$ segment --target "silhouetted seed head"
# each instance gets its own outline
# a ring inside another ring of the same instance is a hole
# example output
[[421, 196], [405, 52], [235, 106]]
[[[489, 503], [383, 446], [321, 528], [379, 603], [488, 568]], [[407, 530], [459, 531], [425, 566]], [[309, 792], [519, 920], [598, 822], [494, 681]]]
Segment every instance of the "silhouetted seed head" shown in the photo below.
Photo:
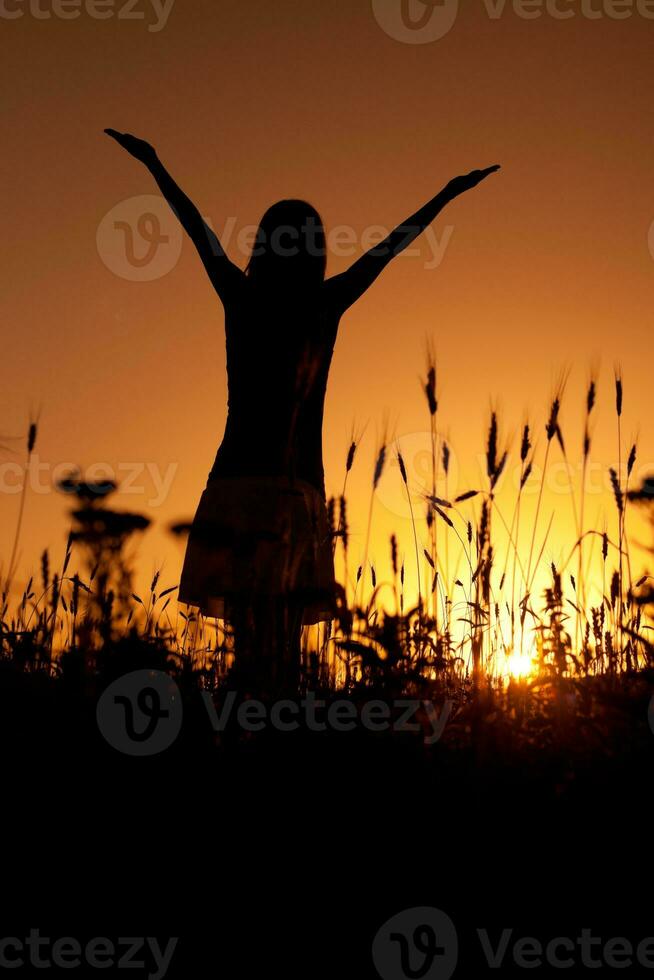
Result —
[[36, 423], [31, 423], [28, 431], [27, 450], [28, 454], [31, 454], [34, 448], [36, 440], [37, 434], [37, 427]]
[[454, 527], [452, 520], [449, 517], [440, 507], [434, 505], [434, 510], [449, 527]]
[[427, 380], [425, 386], [425, 392], [427, 399], [430, 415], [433, 416], [437, 413], [438, 406], [436, 394], [436, 367], [434, 363], [430, 363], [428, 366]]
[[371, 563], [370, 562], [371, 577], [372, 585], [373, 589], [376, 588], [377, 580], [376, 576], [376, 572], [373, 564]]
[[408, 486], [408, 482], [407, 473], [404, 460], [402, 455], [399, 450], [397, 453], [397, 460], [400, 471], [401, 476], [405, 486]]
[[583, 452], [584, 458], [588, 458], [590, 450], [591, 442], [590, 436], [587, 429], [584, 436]]
[[450, 453], [450, 449], [448, 443], [444, 441], [442, 451], [442, 458], [444, 471], [446, 475], [449, 473]]
[[66, 549], [62, 571], [62, 578], [65, 573], [68, 567], [71, 558], [72, 538], [73, 532], [70, 532]]
[[600, 620], [599, 609], [593, 607], [592, 610], [593, 628], [593, 632], [597, 643], [601, 642], [601, 624]]
[[328, 524], [332, 535], [335, 535], [337, 532], [335, 521], [335, 512], [336, 502], [334, 497], [330, 497], [328, 501], [327, 508], [327, 512]]
[[607, 531], [603, 533], [602, 547], [602, 551], [603, 561], [606, 562], [608, 555], [608, 536]]
[[466, 501], [475, 497], [479, 494], [479, 491], [473, 490], [464, 493], [455, 498], [455, 503], [458, 503]]
[[491, 416], [491, 420], [489, 430], [487, 446], [487, 475], [491, 480], [495, 474], [497, 463], [497, 440], [498, 434], [497, 417], [494, 411]]
[[471, 521], [468, 521], [467, 532], [467, 539], [469, 544], [472, 544], [473, 530]]
[[73, 579], [73, 588], [71, 604], [71, 609], [73, 616], [77, 615], [79, 599], [79, 593], [80, 583], [78, 574], [76, 573]]
[[558, 395], [553, 401], [550, 412], [550, 416], [546, 427], [547, 439], [549, 443], [557, 433], [558, 423], [558, 417], [560, 409], [560, 399]]
[[433, 569], [435, 568], [435, 564], [433, 559], [432, 557], [427, 550], [428, 549], [424, 549], [424, 555], [428, 563], [431, 567]]
[[634, 443], [629, 454], [627, 469], [628, 476], [631, 476], [636, 460], [637, 456], [637, 447]]
[[400, 580], [402, 587], [404, 586], [405, 578], [405, 565], [403, 560], [401, 567], [400, 574]]
[[[505, 581], [506, 573], [503, 573], [500, 582], [499, 588], [500, 592], [501, 592], [504, 586]], [[496, 615], [497, 617], [497, 612]]]
[[157, 570], [154, 575], [151, 583], [150, 592], [154, 593], [158, 584], [160, 576], [160, 570]]
[[449, 501], [439, 497], [428, 494], [427, 497], [428, 502], [432, 504], [432, 505], [436, 505], [444, 508], [451, 509], [452, 505]]
[[398, 572], [398, 548], [396, 534], [392, 534], [390, 539], [391, 555], [391, 563], [394, 576], [397, 576]]
[[611, 587], [611, 603], [614, 608], [619, 595], [619, 574], [617, 569], [612, 576]]
[[618, 417], [621, 417], [623, 408], [623, 385], [621, 373], [621, 369], [616, 366], [615, 373], [616, 403], [616, 412]]
[[620, 485], [617, 472], [612, 468], [609, 470], [610, 474], [611, 483], [617, 507], [620, 514], [622, 514], [624, 505], [623, 494]]
[[576, 580], [573, 574], [570, 574], [570, 578], [573, 590], [574, 590], [576, 594]]
[[529, 425], [525, 424], [522, 438], [520, 454], [521, 462], [525, 462], [531, 448], [530, 429]]
[[430, 530], [434, 523], [434, 519], [432, 507], [431, 502], [428, 501], [426, 511], [426, 520], [428, 529]]
[[49, 577], [49, 555], [47, 549], [43, 551], [41, 559], [41, 569], [43, 589], [45, 592], [48, 589], [50, 580]]
[[377, 458], [373, 480], [373, 488], [376, 489], [383, 473], [386, 455], [386, 446], [382, 445]]
[[590, 415], [594, 407], [596, 398], [596, 384], [593, 378], [590, 380], [587, 396], [587, 414]]
[[350, 445], [347, 456], [346, 463], [346, 473], [349, 473], [352, 468], [357, 448], [357, 443], [353, 440]]
[[522, 490], [531, 475], [533, 467], [533, 461], [530, 461], [525, 469], [520, 482], [520, 489]]
[[362, 566], [359, 566], [357, 570], [356, 582], [358, 583], [360, 581], [362, 574]]
[[482, 507], [479, 529], [479, 547], [481, 551], [485, 545], [489, 524], [489, 515], [488, 502], [484, 500]]

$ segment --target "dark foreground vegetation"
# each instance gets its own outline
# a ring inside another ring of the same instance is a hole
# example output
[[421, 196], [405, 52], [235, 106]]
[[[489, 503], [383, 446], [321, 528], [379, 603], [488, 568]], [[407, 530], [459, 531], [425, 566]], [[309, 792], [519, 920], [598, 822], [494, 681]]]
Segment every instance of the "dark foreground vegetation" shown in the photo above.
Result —
[[[391, 611], [378, 603], [380, 577], [365, 557], [348, 580], [346, 496], [331, 505], [335, 547], [342, 547], [346, 574], [333, 627], [304, 645], [298, 689], [282, 691], [238, 674], [238, 652], [229, 631], [175, 606], [175, 588], [154, 577], [148, 597], [134, 594], [127, 545], [149, 522], [108, 508], [112, 486], [89, 485], [75, 475], [63, 487], [76, 503], [63, 566], [52, 570], [48, 554], [18, 599], [10, 587], [15, 555], [10, 556], [3, 598], [0, 697], [5, 859], [5, 936], [36, 927], [56, 935], [181, 937], [168, 976], [376, 977], [369, 950], [380, 925], [403, 908], [433, 906], [446, 911], [459, 929], [459, 975], [486, 975], [475, 930], [514, 930], [516, 936], [575, 937], [587, 926], [607, 939], [626, 936], [635, 943], [654, 933], [650, 893], [654, 656], [650, 635], [652, 594], [648, 575], [633, 576], [624, 526], [628, 506], [651, 508], [652, 482], [632, 489], [618, 467], [613, 478], [618, 529], [599, 535], [603, 595], [594, 609], [583, 602], [590, 589], [582, 499], [570, 568], [550, 567], [543, 597], [534, 596], [535, 568], [542, 568], [542, 532], [533, 531], [528, 556], [512, 551], [499, 563], [492, 537], [498, 523], [493, 491], [506, 464], [493, 417], [487, 443], [488, 489], [467, 491], [454, 500], [428, 493], [429, 541], [419, 543], [414, 524], [416, 567], [432, 569], [411, 609], [405, 601], [407, 571], [391, 541]], [[448, 575], [443, 560], [445, 533], [463, 549], [468, 577]], [[554, 401], [548, 422], [546, 452], [565, 447]], [[530, 467], [531, 439], [525, 431], [521, 448], [523, 475]], [[510, 956], [500, 973], [525, 973]], [[373, 493], [385, 460], [382, 445], [373, 479]], [[473, 520], [460, 515], [473, 502], [480, 506]], [[527, 670], [519, 657], [529, 635]], [[519, 525], [519, 501], [509, 529]], [[559, 975], [545, 963], [538, 974]]]

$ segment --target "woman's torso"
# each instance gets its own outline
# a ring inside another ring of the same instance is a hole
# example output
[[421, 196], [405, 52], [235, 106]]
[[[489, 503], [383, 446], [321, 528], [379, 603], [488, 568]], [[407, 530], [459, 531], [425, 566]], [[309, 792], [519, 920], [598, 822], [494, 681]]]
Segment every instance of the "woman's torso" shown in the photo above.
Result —
[[225, 303], [228, 392], [228, 413], [224, 436], [209, 478], [248, 476], [282, 476], [306, 480], [324, 495], [324, 477], [322, 455], [322, 420], [327, 381], [340, 315], [325, 286], [301, 293], [280, 290], [276, 293], [255, 289], [246, 278]]

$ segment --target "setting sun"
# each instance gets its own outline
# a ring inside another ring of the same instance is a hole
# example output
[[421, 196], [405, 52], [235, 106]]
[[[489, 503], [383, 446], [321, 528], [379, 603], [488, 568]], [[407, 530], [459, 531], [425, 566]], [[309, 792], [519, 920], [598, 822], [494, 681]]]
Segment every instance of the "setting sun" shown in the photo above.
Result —
[[507, 657], [505, 663], [505, 675], [521, 679], [528, 677], [534, 672], [535, 667], [534, 658], [525, 653], [514, 652]]

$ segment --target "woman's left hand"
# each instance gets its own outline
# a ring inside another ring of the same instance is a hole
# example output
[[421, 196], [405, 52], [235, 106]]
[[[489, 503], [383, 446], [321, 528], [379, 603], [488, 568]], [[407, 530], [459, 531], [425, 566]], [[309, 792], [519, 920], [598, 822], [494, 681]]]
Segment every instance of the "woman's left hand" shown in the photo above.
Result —
[[146, 163], [150, 162], [156, 158], [156, 152], [152, 146], [146, 141], [136, 137], [128, 133], [121, 133], [113, 129], [108, 128], [103, 131], [112, 138], [135, 158], [140, 161]]

